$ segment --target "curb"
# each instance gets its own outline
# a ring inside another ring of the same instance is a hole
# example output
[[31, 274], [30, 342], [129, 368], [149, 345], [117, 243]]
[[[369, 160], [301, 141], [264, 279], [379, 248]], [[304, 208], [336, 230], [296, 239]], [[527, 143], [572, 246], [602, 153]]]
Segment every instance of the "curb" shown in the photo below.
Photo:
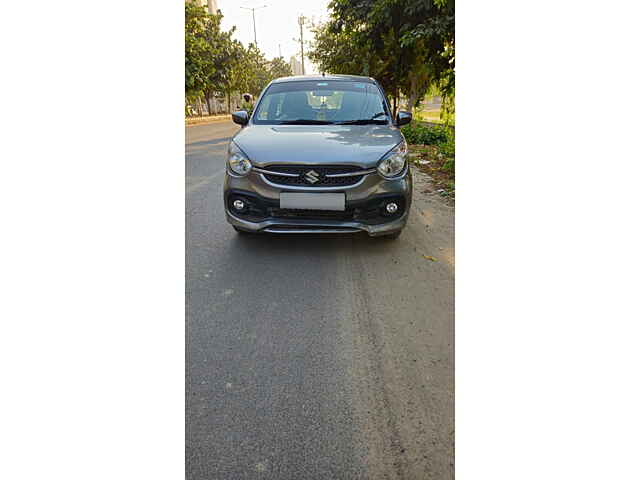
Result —
[[231, 120], [231, 115], [219, 115], [215, 116], [195, 117], [185, 118], [185, 126], [203, 125], [204, 124], [214, 123], [227, 120]]

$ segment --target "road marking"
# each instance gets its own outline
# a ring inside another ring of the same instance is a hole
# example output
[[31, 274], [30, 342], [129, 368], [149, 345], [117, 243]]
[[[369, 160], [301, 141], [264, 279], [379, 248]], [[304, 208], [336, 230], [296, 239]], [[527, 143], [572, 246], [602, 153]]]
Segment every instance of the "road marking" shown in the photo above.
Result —
[[208, 184], [215, 178], [216, 178], [225, 172], [225, 170], [224, 169], [206, 178], [205, 179], [200, 181], [189, 187], [186, 190], [187, 195], [192, 193], [202, 187]]

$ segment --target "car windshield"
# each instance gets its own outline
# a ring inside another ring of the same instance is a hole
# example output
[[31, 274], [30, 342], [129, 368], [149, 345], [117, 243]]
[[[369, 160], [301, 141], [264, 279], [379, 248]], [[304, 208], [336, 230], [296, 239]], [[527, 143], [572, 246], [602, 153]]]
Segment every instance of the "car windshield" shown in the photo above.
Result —
[[362, 124], [388, 123], [390, 118], [387, 105], [377, 85], [368, 82], [326, 81], [297, 81], [272, 84], [262, 97], [254, 113], [253, 122], [257, 124]]

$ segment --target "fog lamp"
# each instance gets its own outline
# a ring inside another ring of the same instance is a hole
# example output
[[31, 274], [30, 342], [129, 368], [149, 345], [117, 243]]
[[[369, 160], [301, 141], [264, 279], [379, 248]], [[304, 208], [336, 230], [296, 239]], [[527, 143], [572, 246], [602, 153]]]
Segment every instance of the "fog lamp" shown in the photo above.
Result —
[[398, 209], [398, 205], [396, 203], [392, 202], [391, 202], [386, 205], [386, 211], [391, 214], [395, 213]]
[[236, 210], [240, 211], [244, 209], [245, 207], [245, 202], [239, 199], [237, 199], [233, 201], [233, 206]]

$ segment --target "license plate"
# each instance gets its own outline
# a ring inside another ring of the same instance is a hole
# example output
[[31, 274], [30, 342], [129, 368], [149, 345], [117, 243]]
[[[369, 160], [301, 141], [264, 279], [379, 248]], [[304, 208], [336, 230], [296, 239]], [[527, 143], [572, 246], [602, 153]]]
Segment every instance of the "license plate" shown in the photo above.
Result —
[[280, 194], [280, 208], [287, 209], [299, 209], [324, 210], [345, 211], [345, 193], [304, 193], [284, 192]]

